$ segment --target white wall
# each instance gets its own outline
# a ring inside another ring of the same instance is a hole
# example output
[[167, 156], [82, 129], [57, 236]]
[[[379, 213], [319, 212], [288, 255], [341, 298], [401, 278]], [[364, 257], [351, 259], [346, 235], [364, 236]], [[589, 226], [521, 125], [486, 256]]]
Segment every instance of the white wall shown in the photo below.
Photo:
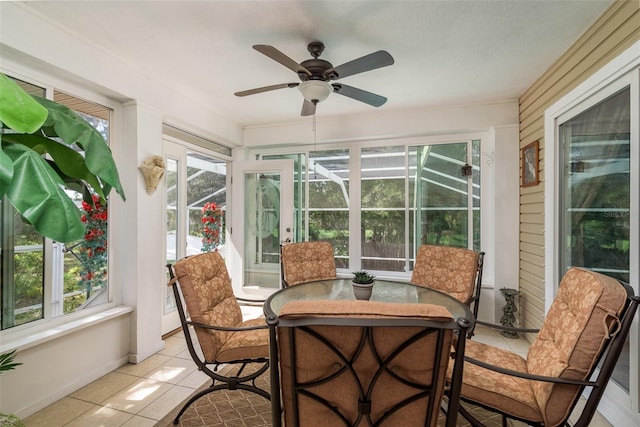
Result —
[[58, 333], [51, 331], [56, 337], [43, 340], [34, 346], [20, 346], [15, 361], [23, 364], [14, 370], [3, 372], [0, 378], [0, 412], [11, 413], [23, 418], [69, 394], [121, 366], [127, 362], [129, 350], [128, 338], [131, 325], [128, 310], [114, 310], [113, 316], [108, 312], [96, 317], [105, 316], [105, 320], [94, 320], [91, 324], [76, 328], [71, 333]]
[[[19, 359], [25, 365], [0, 376], [0, 412], [10, 412], [25, 417], [127, 362], [139, 362], [161, 348], [160, 331], [164, 270], [162, 204], [161, 190], [149, 197], [137, 167], [150, 155], [162, 154], [162, 123], [168, 123], [204, 137], [236, 147], [244, 146], [251, 148], [312, 142], [311, 121], [243, 129], [237, 124], [224, 119], [209, 105], [190, 99], [134, 69], [112, 53], [103, 51], [27, 10], [19, 3], [0, 2], [0, 65], [2, 71], [26, 76], [50, 84], [57, 82], [95, 92], [122, 103], [115, 120], [112, 147], [127, 197], [126, 203], [113, 196], [111, 208], [112, 240], [110, 250], [112, 282], [119, 292], [114, 295], [114, 304], [130, 308], [104, 321], [72, 329], [56, 338], [18, 347]], [[496, 241], [517, 241], [518, 204], [509, 199], [502, 199], [504, 190], [517, 196], [518, 168], [517, 131], [518, 121], [518, 102], [513, 100], [494, 104], [452, 107], [435, 110], [375, 114], [348, 118], [318, 119], [318, 143], [344, 142], [468, 133], [484, 133], [483, 144], [483, 168], [489, 175], [483, 179], [483, 200], [496, 200], [487, 208], [500, 230], [483, 230], [483, 243], [497, 252], [488, 254], [481, 317], [490, 316], [495, 310], [493, 284], [511, 277], [511, 255], [518, 251]], [[484, 191], [494, 192], [495, 199], [485, 197]], [[234, 152], [234, 159], [244, 156]]]
[[[329, 118], [317, 117], [317, 144], [337, 142], [351, 142], [367, 140], [401, 138], [436, 135], [456, 134], [474, 132], [487, 132], [494, 127], [518, 124], [518, 104], [516, 99], [508, 101], [474, 105], [446, 107], [441, 109], [417, 110], [401, 112], [392, 112], [376, 111], [371, 114], [344, 118]], [[244, 131], [244, 146], [248, 148], [263, 147], [278, 145], [313, 144], [312, 118], [307, 121], [286, 124], [247, 127]]]

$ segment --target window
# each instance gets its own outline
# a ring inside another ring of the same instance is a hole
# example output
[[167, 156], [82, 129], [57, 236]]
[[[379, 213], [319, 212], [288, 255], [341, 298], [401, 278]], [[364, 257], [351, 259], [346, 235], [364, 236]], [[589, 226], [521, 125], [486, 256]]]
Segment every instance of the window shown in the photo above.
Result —
[[564, 248], [561, 269], [562, 273], [572, 266], [585, 267], [629, 282], [630, 216], [630, 89], [627, 88], [561, 124], [559, 128], [559, 141], [561, 148], [562, 181], [561, 192], [562, 229], [560, 247]]
[[338, 150], [314, 151], [309, 154], [309, 207], [308, 212], [309, 234], [309, 240], [326, 240], [332, 243], [335, 255], [337, 268], [349, 268], [349, 150], [345, 149]]
[[[561, 178], [561, 241], [561, 273], [574, 266], [583, 267], [629, 282], [630, 220], [630, 88], [627, 87], [579, 114], [560, 124], [559, 131]], [[612, 379], [629, 393], [629, 351], [628, 346], [621, 356], [622, 363], [617, 364]]]
[[[328, 149], [291, 154], [270, 154], [257, 157], [266, 160], [293, 159], [295, 167], [295, 241], [314, 240], [329, 240], [334, 247], [337, 267], [344, 269], [360, 268], [377, 271], [405, 274], [412, 270], [415, 250], [418, 244], [427, 243], [466, 247], [480, 250], [480, 140], [444, 143], [428, 145], [397, 145], [378, 147]], [[360, 248], [349, 248], [349, 236], [359, 235]], [[355, 155], [361, 171], [349, 170]], [[352, 201], [350, 196], [355, 187], [361, 200]], [[461, 174], [464, 165], [471, 166], [471, 175]], [[353, 221], [353, 215], [359, 215], [359, 221]], [[361, 256], [353, 258], [356, 252]]]
[[[84, 239], [67, 245], [44, 238], [35, 231], [32, 226], [24, 222], [21, 217], [6, 200], [0, 201], [0, 217], [2, 284], [2, 330], [7, 329], [43, 319], [49, 319], [68, 314], [109, 301], [108, 280], [108, 208], [106, 204], [91, 206], [82, 202], [82, 194], [67, 191], [83, 214], [83, 220], [88, 227]], [[108, 143], [111, 110], [106, 107], [54, 90], [52, 96], [55, 101], [72, 109], [98, 130]], [[44, 97], [48, 94], [45, 89], [16, 80], [28, 93]]]
[[[422, 244], [434, 244], [479, 249], [480, 243], [480, 140], [466, 142], [415, 146], [403, 147], [376, 147], [362, 150], [362, 232], [363, 238], [362, 267], [367, 269], [389, 271], [412, 271], [416, 248]], [[462, 174], [464, 165], [470, 166], [470, 175]]]
[[361, 265], [363, 269], [389, 271], [406, 271], [406, 253], [405, 249], [406, 237], [405, 223], [407, 219], [405, 201], [407, 197], [405, 183], [407, 178], [404, 145], [393, 147], [378, 147], [361, 149], [361, 232], [362, 256]]
[[[2, 294], [1, 329], [6, 329], [43, 318], [44, 288], [44, 240], [31, 225], [23, 221], [21, 215], [10, 205], [5, 196], [0, 202], [0, 230], [1, 238], [0, 255], [2, 278]], [[19, 80], [15, 80], [28, 94], [45, 97], [45, 89]]]
[[[164, 125], [165, 137], [164, 146], [166, 167], [164, 176], [166, 192], [166, 210], [165, 214], [166, 228], [166, 256], [165, 263], [172, 263], [186, 256], [198, 254], [205, 250], [223, 250], [225, 243], [226, 218], [227, 174], [228, 161], [214, 156], [214, 150], [205, 150], [206, 141], [184, 133]], [[176, 329], [180, 324], [176, 309], [176, 303], [170, 287], [164, 287], [164, 308], [162, 322], [162, 332], [167, 333]], [[204, 247], [205, 227], [210, 238]], [[214, 215], [208, 215], [215, 210], [215, 221], [209, 221]], [[207, 205], [207, 213], [202, 211]], [[164, 271], [169, 281], [167, 270]], [[170, 133], [176, 137], [168, 137]]]
[[337, 149], [336, 150], [312, 151], [308, 153], [309, 163], [306, 163], [307, 153], [283, 155], [264, 155], [263, 160], [293, 159], [295, 172], [294, 181], [294, 235], [296, 241], [315, 240], [325, 240], [332, 243], [336, 257], [336, 267], [349, 269], [349, 149]]

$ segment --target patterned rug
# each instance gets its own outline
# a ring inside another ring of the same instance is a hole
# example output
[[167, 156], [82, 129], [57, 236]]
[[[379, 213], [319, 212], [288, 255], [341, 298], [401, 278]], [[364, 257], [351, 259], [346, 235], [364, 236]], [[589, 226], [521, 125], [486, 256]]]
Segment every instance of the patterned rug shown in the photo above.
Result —
[[[271, 412], [270, 401], [254, 393], [237, 390], [233, 391], [219, 390], [202, 397], [190, 406], [180, 419], [179, 426], [190, 427], [271, 427]], [[489, 427], [501, 427], [501, 418], [480, 408], [470, 408], [471, 412]], [[169, 427], [174, 425], [173, 420], [188, 398], [155, 425], [158, 427]], [[256, 384], [268, 391], [269, 383], [269, 370], [256, 380]], [[465, 427], [471, 425], [459, 415], [457, 427]], [[444, 417], [440, 416], [438, 427], [444, 427]], [[510, 423], [510, 425], [524, 425], [519, 423]], [[208, 383], [200, 389], [208, 387]]]

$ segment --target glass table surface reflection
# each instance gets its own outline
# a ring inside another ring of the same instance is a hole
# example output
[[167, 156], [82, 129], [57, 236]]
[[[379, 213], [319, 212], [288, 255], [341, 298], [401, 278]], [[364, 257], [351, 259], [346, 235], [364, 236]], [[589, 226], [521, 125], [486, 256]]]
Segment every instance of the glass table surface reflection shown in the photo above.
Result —
[[[450, 296], [438, 291], [407, 283], [375, 279], [370, 301], [397, 303], [414, 303], [433, 304], [446, 307], [454, 319], [467, 318], [472, 324], [476, 321], [469, 307]], [[264, 305], [265, 317], [277, 316], [284, 305], [288, 302], [302, 300], [356, 300], [350, 278], [338, 278], [334, 279], [304, 283], [279, 290], [270, 296]]]

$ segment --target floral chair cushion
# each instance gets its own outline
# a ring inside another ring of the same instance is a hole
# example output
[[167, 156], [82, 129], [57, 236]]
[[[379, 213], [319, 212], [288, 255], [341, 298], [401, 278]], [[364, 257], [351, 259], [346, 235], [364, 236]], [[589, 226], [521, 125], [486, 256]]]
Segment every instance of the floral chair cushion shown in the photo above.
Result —
[[[531, 374], [576, 379], [587, 379], [610, 332], [616, 328], [627, 297], [624, 287], [615, 279], [595, 272], [578, 268], [571, 268], [564, 276], [555, 299], [537, 336], [531, 345], [526, 360], [513, 353], [468, 339], [465, 355], [495, 365]], [[532, 381], [498, 373], [470, 363], [465, 363], [462, 394], [463, 398], [517, 417], [540, 423], [546, 426], [557, 426], [566, 418], [580, 390], [578, 386], [556, 385], [546, 382]]]
[[[190, 317], [192, 321], [209, 325], [229, 327], [237, 327], [265, 323], [264, 318], [249, 320], [244, 322], [239, 304], [234, 296], [230, 278], [223, 257], [217, 252], [208, 252], [179, 260], [174, 266], [177, 279]], [[231, 331], [217, 331], [196, 327], [195, 331], [204, 355], [207, 362], [225, 362], [239, 358], [268, 356], [268, 329], [237, 332]]]
[[418, 250], [411, 280], [414, 284], [442, 291], [464, 303], [468, 303], [472, 297], [475, 289], [478, 267], [479, 253], [464, 248], [430, 245], [421, 245]]
[[306, 242], [294, 243], [283, 245], [281, 249], [283, 280], [286, 286], [290, 286], [312, 281], [320, 280], [324, 280], [336, 278], [336, 269], [333, 248], [331, 243], [323, 241], [316, 241], [312, 242]]

